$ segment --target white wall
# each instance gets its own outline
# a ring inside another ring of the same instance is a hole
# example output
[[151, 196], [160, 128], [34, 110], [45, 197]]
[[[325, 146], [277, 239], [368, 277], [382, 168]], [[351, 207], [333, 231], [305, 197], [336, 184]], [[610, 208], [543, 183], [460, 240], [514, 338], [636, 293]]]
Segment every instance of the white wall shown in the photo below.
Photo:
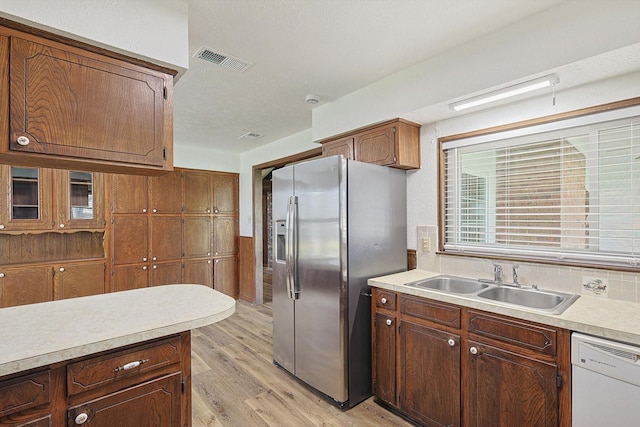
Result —
[[254, 165], [260, 164], [310, 150], [320, 146], [312, 142], [311, 133], [311, 128], [304, 131], [279, 140], [270, 144], [241, 154], [240, 189], [240, 236], [253, 236], [252, 224], [253, 204], [253, 188], [252, 181], [253, 173], [252, 169]]
[[0, 0], [0, 16], [54, 33], [141, 59], [177, 70], [181, 74], [189, 68], [188, 33], [188, 7], [183, 1], [179, 0]]
[[211, 149], [196, 148], [186, 145], [180, 145], [179, 142], [174, 141], [174, 166], [187, 168], [239, 173], [241, 169], [240, 155]]
[[530, 76], [539, 75], [545, 71], [640, 42], [640, 2], [635, 0], [590, 1], [569, 1], [498, 31], [425, 61], [313, 110], [313, 140], [318, 140], [372, 123], [396, 117], [401, 117], [410, 112]]

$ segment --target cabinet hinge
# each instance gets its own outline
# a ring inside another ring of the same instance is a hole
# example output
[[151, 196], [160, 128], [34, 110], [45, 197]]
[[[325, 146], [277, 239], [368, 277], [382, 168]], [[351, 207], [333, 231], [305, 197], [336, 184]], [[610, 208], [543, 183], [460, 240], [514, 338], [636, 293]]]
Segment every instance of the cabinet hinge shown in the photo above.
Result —
[[168, 91], [166, 86], [163, 86], [163, 98], [166, 100], [168, 97]]
[[561, 375], [557, 375], [556, 380], [558, 390], [559, 389], [561, 389], [563, 385], [563, 379]]
[[185, 393], [186, 389], [186, 378], [183, 376], [181, 380], [181, 387], [182, 393]]
[[163, 147], [163, 160], [165, 160], [166, 162], [167, 158], [166, 151], [166, 147]]

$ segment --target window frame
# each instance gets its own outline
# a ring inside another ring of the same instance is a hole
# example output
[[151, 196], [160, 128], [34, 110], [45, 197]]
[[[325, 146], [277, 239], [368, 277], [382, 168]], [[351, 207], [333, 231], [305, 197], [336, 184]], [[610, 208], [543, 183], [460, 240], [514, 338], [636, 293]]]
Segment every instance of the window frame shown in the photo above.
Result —
[[[445, 212], [446, 204], [445, 199], [446, 195], [445, 190], [446, 181], [445, 144], [458, 140], [465, 140], [481, 137], [480, 139], [496, 135], [496, 139], [503, 139], [504, 133], [513, 131], [519, 135], [537, 134], [541, 132], [541, 125], [552, 124], [572, 119], [578, 119], [585, 116], [632, 107], [640, 106], [640, 97], [629, 99], [576, 110], [513, 123], [476, 130], [438, 138], [438, 254], [443, 255], [473, 257], [487, 259], [495, 259], [577, 267], [583, 267], [636, 272], [640, 271], [640, 265], [619, 265], [599, 263], [591, 261], [567, 260], [529, 256], [520, 252], [513, 254], [506, 254], [458, 251], [454, 250], [445, 250]], [[525, 132], [528, 128], [532, 128], [530, 133]]]

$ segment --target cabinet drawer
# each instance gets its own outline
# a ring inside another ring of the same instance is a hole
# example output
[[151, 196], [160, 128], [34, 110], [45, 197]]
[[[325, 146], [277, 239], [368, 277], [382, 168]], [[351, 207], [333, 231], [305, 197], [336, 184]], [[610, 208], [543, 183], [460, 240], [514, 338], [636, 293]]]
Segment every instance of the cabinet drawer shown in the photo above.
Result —
[[468, 314], [468, 332], [476, 334], [550, 355], [556, 355], [557, 333], [555, 329], [506, 318], [469, 310]]
[[376, 307], [394, 311], [396, 310], [396, 293], [376, 289]]
[[179, 337], [174, 337], [169, 339], [136, 347], [126, 350], [100, 356], [71, 364], [67, 368], [67, 388], [69, 396], [87, 391], [126, 378], [131, 378], [153, 370], [175, 364], [179, 364], [181, 359], [181, 341]]
[[400, 296], [400, 312], [411, 316], [460, 329], [461, 323], [461, 308], [444, 303], [437, 302], [418, 297], [414, 297], [403, 295]]
[[32, 374], [0, 382], [0, 417], [48, 403], [51, 401], [51, 383], [50, 370]]

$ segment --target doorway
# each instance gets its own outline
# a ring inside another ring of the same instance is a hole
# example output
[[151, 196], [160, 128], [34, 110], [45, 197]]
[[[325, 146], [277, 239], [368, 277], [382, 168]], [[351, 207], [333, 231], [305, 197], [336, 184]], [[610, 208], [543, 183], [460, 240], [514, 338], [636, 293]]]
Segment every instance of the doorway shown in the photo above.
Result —
[[[283, 158], [274, 160], [263, 164], [254, 165], [252, 169], [253, 173], [253, 230], [255, 281], [255, 304], [260, 304], [271, 301], [271, 277], [268, 260], [271, 256], [269, 250], [271, 238], [269, 231], [271, 227], [271, 220], [266, 218], [271, 210], [270, 200], [267, 196], [266, 186], [270, 191], [271, 171], [287, 165], [322, 156], [322, 147], [314, 149]], [[268, 175], [269, 184], [265, 184], [265, 179]], [[267, 282], [265, 287], [265, 278]]]

